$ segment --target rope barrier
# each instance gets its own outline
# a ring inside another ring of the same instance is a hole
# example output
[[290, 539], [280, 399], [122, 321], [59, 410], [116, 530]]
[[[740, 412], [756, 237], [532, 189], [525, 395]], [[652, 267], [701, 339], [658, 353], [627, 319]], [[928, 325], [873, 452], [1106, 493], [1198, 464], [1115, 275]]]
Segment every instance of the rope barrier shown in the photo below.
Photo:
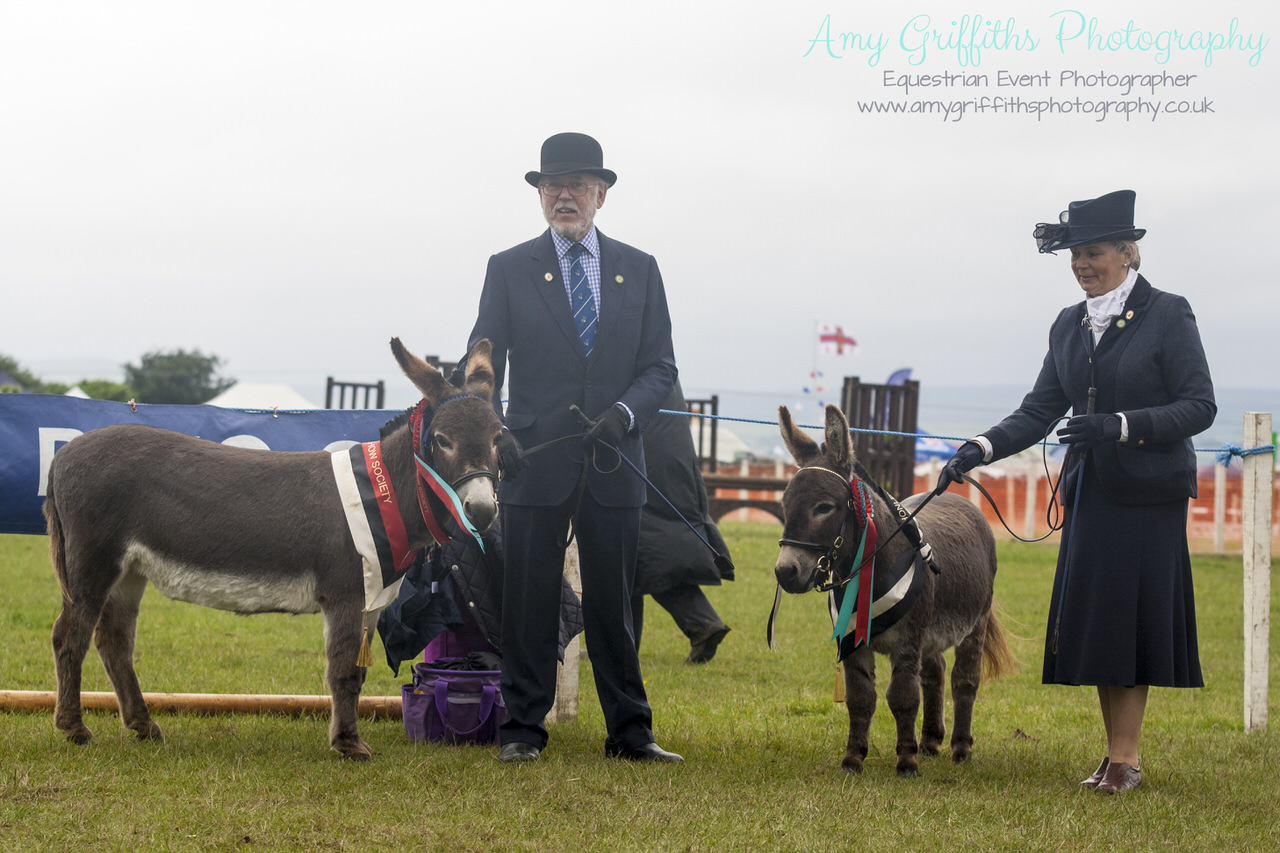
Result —
[[1230, 467], [1231, 459], [1235, 457], [1245, 458], [1249, 456], [1275, 452], [1276, 448], [1274, 444], [1263, 445], [1248, 449], [1244, 449], [1226, 442], [1219, 451], [1212, 451], [1217, 453], [1217, 461], [1226, 467]]
[[[1196, 453], [1214, 453], [1220, 462], [1229, 466], [1230, 460], [1234, 456], [1244, 457], [1276, 451], [1276, 445], [1270, 444], [1244, 449], [1227, 443], [1221, 448], [1195, 448]], [[775, 421], [724, 416], [678, 410], [659, 409], [659, 413], [663, 414], [769, 426], [778, 426]], [[963, 442], [968, 441], [973, 437], [961, 437], [931, 434], [857, 428], [850, 427], [848, 431], [855, 433], [917, 438], [931, 438], [949, 441]], [[801, 429], [824, 430], [824, 425], [798, 424]], [[1054, 447], [1064, 447], [1068, 445], [1055, 442], [1042, 441], [1036, 444]]]

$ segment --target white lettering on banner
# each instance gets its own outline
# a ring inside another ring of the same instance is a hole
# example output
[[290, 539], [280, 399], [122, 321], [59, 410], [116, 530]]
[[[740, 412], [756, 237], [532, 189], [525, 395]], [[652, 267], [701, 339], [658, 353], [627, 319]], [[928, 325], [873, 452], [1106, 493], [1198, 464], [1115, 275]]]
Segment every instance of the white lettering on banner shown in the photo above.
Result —
[[264, 441], [258, 437], [246, 434], [239, 434], [224, 439], [221, 443], [225, 445], [230, 446], [251, 449], [257, 449], [268, 450], [270, 449]]
[[40, 474], [37, 497], [45, 497], [47, 492], [49, 472], [53, 457], [59, 443], [65, 443], [82, 434], [81, 430], [70, 428], [62, 428], [42, 427], [38, 429], [39, 443], [39, 468]]

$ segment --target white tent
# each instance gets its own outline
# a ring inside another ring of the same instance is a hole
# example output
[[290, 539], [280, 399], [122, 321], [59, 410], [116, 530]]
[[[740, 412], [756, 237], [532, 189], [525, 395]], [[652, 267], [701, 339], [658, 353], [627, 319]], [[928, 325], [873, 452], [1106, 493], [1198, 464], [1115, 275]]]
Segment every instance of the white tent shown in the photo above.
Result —
[[238, 382], [211, 400], [207, 404], [226, 408], [245, 409], [273, 409], [286, 410], [315, 409], [320, 408], [286, 384], [270, 384], [243, 382]]
[[[716, 462], [723, 464], [737, 463], [746, 458], [750, 458], [752, 454], [750, 448], [740, 437], [729, 430], [721, 422], [717, 429]], [[698, 438], [698, 422], [691, 418], [690, 427], [696, 449]], [[708, 445], [703, 451], [710, 450]], [[703, 440], [709, 442], [709, 436]]]

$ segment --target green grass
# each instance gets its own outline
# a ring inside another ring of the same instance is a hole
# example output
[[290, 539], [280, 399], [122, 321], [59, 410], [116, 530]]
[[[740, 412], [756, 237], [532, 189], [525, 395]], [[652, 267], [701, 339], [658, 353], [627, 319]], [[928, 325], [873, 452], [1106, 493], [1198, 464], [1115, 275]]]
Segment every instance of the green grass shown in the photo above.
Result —
[[[775, 653], [764, 643], [778, 528], [768, 524], [725, 524], [740, 580], [708, 592], [732, 630], [710, 665], [685, 666], [688, 645], [659, 606], [649, 604], [642, 657], [659, 742], [687, 757], [681, 766], [640, 766], [603, 759], [604, 729], [585, 664], [580, 719], [552, 727], [549, 747], [533, 766], [503, 766], [492, 747], [438, 747], [409, 744], [399, 721], [361, 720], [362, 734], [376, 752], [372, 763], [348, 764], [328, 750], [325, 717], [160, 715], [164, 744], [136, 743], [113, 714], [86, 713], [96, 741], [89, 747], [70, 746], [53, 728], [51, 713], [0, 713], [0, 848], [6, 850], [374, 850], [926, 850], [1163, 849], [1272, 850], [1280, 847], [1277, 825], [1280, 641], [1272, 640], [1271, 733], [1243, 734], [1240, 558], [1197, 557], [1195, 569], [1204, 690], [1153, 690], [1143, 738], [1144, 786], [1137, 794], [1112, 798], [1076, 790], [1104, 750], [1101, 726], [1092, 690], [1039, 685], [1040, 649], [1055, 549], [1002, 543], [997, 597], [1021, 664], [1017, 675], [983, 686], [975, 712], [973, 761], [956, 767], [946, 757], [923, 760], [920, 778], [903, 781], [894, 774], [892, 718], [881, 699], [865, 771], [855, 778], [838, 770], [848, 723], [843, 706], [831, 702], [836, 668], [822, 596], [784, 598]], [[137, 665], [144, 690], [152, 692], [325, 693], [319, 617], [237, 616], [171, 602], [148, 590], [139, 631]], [[42, 536], [0, 536], [0, 644], [0, 689], [54, 690], [49, 636], [59, 601]], [[396, 695], [401, 682], [380, 662], [370, 672], [367, 695]], [[86, 663], [85, 690], [110, 690], [95, 653]], [[889, 666], [882, 659], [879, 674], [882, 694]]]

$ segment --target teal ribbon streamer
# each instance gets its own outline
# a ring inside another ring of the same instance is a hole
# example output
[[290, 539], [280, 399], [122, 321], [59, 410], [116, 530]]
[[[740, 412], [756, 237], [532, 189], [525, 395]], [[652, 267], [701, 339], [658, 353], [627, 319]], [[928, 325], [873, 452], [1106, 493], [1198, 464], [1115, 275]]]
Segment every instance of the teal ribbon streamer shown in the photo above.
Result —
[[419, 472], [427, 477], [428, 483], [436, 494], [446, 505], [454, 519], [462, 529], [471, 535], [480, 547], [482, 554], [485, 550], [483, 539], [481, 535], [467, 517], [460, 500], [450, 485], [436, 472], [415, 453], [415, 459]]
[[[832, 640], [839, 641], [843, 636], [848, 626], [856, 602], [863, 555], [867, 538], [867, 531], [872, 523], [872, 516], [868, 514], [853, 562], [854, 567], [859, 567], [851, 576], [845, 587], [842, 603], [833, 631]], [[858, 480], [859, 499], [865, 501], [864, 485]], [[869, 569], [873, 571], [874, 565]]]

